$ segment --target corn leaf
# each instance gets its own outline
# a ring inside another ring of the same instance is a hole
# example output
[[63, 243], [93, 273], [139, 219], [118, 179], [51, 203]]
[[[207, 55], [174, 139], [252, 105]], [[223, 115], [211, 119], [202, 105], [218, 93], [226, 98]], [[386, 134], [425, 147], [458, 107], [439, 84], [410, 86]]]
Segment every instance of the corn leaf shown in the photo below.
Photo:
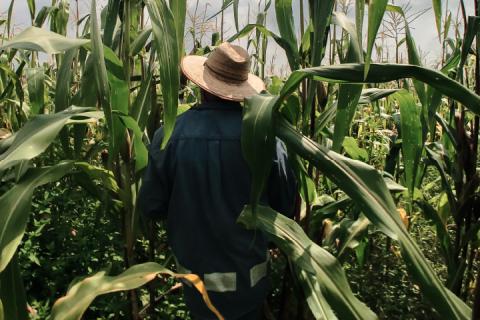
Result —
[[245, 99], [241, 137], [241, 142], [242, 152], [252, 174], [252, 183], [250, 203], [255, 211], [266, 182], [270, 173], [274, 151], [275, 141], [273, 127], [273, 106], [276, 102], [275, 97], [270, 95], [257, 95]]
[[480, 97], [466, 87], [435, 70], [413, 65], [379, 64], [371, 64], [369, 73], [365, 79], [363, 72], [365, 68], [365, 64], [341, 64], [343, 65], [327, 66], [298, 70], [292, 73], [286, 82], [281, 92], [277, 103], [280, 103], [287, 96], [294, 92], [302, 80], [308, 77], [314, 77], [319, 80], [337, 83], [372, 83], [387, 82], [404, 78], [413, 78], [423, 82], [429, 85], [443, 94], [463, 104], [475, 114], [480, 115]]
[[104, 113], [109, 133], [108, 137], [110, 153], [110, 162], [114, 158], [118, 147], [115, 143], [115, 139], [116, 135], [115, 128], [113, 121], [112, 110], [110, 98], [111, 97], [110, 86], [108, 80], [107, 70], [105, 64], [105, 57], [103, 45], [101, 37], [96, 8], [96, 0], [92, 0], [91, 5], [90, 20], [91, 40], [92, 38], [91, 51], [97, 93], [99, 101]]
[[316, 319], [324, 319], [333, 320], [338, 319], [328, 303], [322, 293], [321, 288], [317, 279], [314, 275], [303, 270], [299, 270], [296, 268], [296, 273], [302, 286], [305, 296], [307, 302], [312, 313]]
[[439, 41], [441, 41], [442, 35], [441, 36], [442, 24], [442, 1], [440, 0], [432, 0], [432, 6], [434, 10], [435, 19], [436, 25]]
[[371, 62], [371, 58], [375, 41], [377, 36], [377, 33], [383, 19], [384, 14], [389, 0], [370, 0], [368, 7], [368, 29], [367, 48], [367, 52], [365, 61], [364, 78], [368, 75]]
[[[292, 6], [292, 0], [275, 0], [275, 10], [278, 29], [281, 37], [285, 40], [289, 47], [291, 52], [298, 52], [297, 38], [296, 35], [294, 21]], [[299, 69], [297, 64], [289, 66], [294, 70]]]
[[325, 148], [299, 133], [286, 121], [276, 121], [276, 135], [284, 141], [289, 149], [309, 161], [338, 186], [351, 198], [364, 213], [367, 218], [389, 237], [399, 242], [405, 262], [410, 273], [418, 283], [422, 292], [436, 310], [450, 319], [469, 319], [471, 312], [470, 308], [459, 298], [445, 288], [418, 246], [410, 236], [398, 214], [397, 209], [382, 176], [372, 167], [362, 162], [349, 159]]
[[180, 77], [179, 64], [180, 60], [179, 53], [179, 44], [177, 38], [177, 30], [173, 15], [165, 0], [147, 0], [146, 3], [151, 20], [158, 59], [160, 67], [160, 76], [162, 95], [164, 103], [164, 138], [162, 142], [162, 148], [165, 147], [174, 129], [178, 105], [178, 95], [180, 83]]
[[183, 56], [184, 50], [184, 36], [185, 24], [186, 14], [187, 0], [170, 0], [169, 2], [175, 24], [175, 28], [177, 39], [176, 39], [178, 50], [178, 54], [179, 60]]
[[63, 52], [67, 50], [85, 45], [91, 41], [87, 39], [73, 39], [65, 37], [61, 35], [41, 28], [33, 27], [29, 27], [17, 35], [11, 40], [4, 43], [0, 48], [1, 51], [9, 48], [30, 50], [33, 51], [39, 51], [51, 54]]
[[0, 207], [4, 208], [0, 217], [0, 273], [4, 270], [13, 256], [24, 234], [30, 212], [31, 200], [34, 189], [42, 185], [55, 181], [59, 179], [72, 170], [73, 166], [73, 162], [62, 162], [52, 167], [36, 168], [30, 169], [24, 176], [21, 181], [0, 197]]
[[130, 56], [134, 56], [140, 53], [140, 52], [144, 47], [152, 32], [152, 28], [148, 28], [146, 29], [141, 31], [139, 35], [137, 37], [132, 43], [130, 49]]
[[80, 117], [86, 119], [101, 117], [101, 114], [89, 112], [92, 108], [86, 108], [72, 107], [61, 112], [47, 115], [40, 115], [27, 122], [12, 138], [12, 142], [8, 149], [0, 155], [0, 171], [6, 170], [16, 164], [23, 160], [30, 160], [43, 153], [46, 149], [53, 141], [64, 126], [69, 123], [82, 122], [82, 120], [72, 120], [71, 117]]
[[[258, 228], [269, 235], [274, 243], [285, 253], [286, 253], [296, 267], [315, 277], [315, 281], [321, 287], [321, 293], [328, 302], [331, 308], [339, 315], [341, 319], [377, 319], [377, 317], [367, 306], [357, 299], [351, 290], [348, 281], [341, 265], [337, 259], [327, 251], [310, 240], [301, 227], [295, 222], [267, 207], [262, 206], [258, 206], [258, 215], [255, 217], [250, 206], [246, 206], [240, 215], [239, 222], [245, 224], [248, 229]], [[312, 290], [308, 282], [307, 287], [303, 290]], [[325, 312], [331, 314], [326, 307]], [[319, 295], [316, 299], [320, 300]]]
[[423, 149], [423, 131], [421, 119], [421, 109], [415, 102], [414, 97], [406, 91], [402, 90], [394, 94], [393, 98], [397, 100], [400, 107], [401, 128], [402, 146], [402, 151], [406, 184], [409, 190], [409, 194], [413, 196], [418, 168]]
[[3, 313], [0, 309], [0, 320], [3, 316], [5, 320], [13, 319], [18, 320], [24, 320], [31, 319], [27, 313], [27, 303], [24, 285], [23, 282], [20, 271], [20, 267], [18, 263], [18, 256], [15, 254], [5, 269], [0, 274], [0, 294], [1, 304], [3, 304]]
[[26, 69], [27, 82], [28, 88], [29, 98], [31, 106], [31, 113], [34, 115], [38, 114], [44, 108], [45, 82], [45, 73], [42, 67], [36, 68], [30, 68]]
[[118, 276], [107, 276], [104, 271], [95, 274], [77, 283], [70, 288], [65, 296], [57, 300], [52, 309], [52, 318], [55, 320], [79, 320], [96, 297], [104, 294], [135, 289], [149, 282], [154, 279], [160, 274], [178, 278], [182, 278], [192, 283], [200, 293], [207, 306], [219, 319], [224, 319], [211, 302], [202, 281], [198, 276], [191, 274], [176, 274], [160, 265], [153, 262], [142, 263], [131, 267]]

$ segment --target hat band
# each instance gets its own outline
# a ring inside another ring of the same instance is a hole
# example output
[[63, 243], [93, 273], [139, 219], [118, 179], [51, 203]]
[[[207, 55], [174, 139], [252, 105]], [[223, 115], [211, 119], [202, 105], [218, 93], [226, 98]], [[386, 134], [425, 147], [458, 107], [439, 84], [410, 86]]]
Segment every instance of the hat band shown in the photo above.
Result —
[[210, 72], [218, 79], [225, 82], [231, 82], [236, 84], [240, 84], [246, 82], [244, 81], [248, 80], [248, 74], [246, 79], [240, 79], [234, 75], [231, 75], [231, 76], [217, 71], [213, 68], [208, 65], [209, 64], [205, 62], [204, 65], [209, 72]]

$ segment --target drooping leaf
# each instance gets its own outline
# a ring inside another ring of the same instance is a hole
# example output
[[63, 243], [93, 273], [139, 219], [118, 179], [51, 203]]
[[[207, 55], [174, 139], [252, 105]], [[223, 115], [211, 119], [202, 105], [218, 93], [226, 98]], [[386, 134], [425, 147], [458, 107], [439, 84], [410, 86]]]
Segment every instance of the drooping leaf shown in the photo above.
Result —
[[16, 164], [23, 160], [30, 160], [41, 154], [53, 141], [60, 131], [66, 124], [80, 122], [84, 120], [73, 120], [72, 117], [78, 117], [86, 119], [97, 118], [101, 117], [100, 113], [89, 112], [92, 108], [86, 108], [72, 107], [61, 112], [48, 115], [40, 115], [27, 122], [12, 138], [12, 142], [8, 149], [0, 155], [0, 171], [6, 170]]
[[[321, 293], [328, 302], [331, 308], [339, 315], [341, 319], [377, 319], [377, 317], [367, 306], [357, 299], [351, 290], [343, 269], [341, 265], [337, 259], [327, 251], [310, 240], [303, 230], [298, 224], [270, 208], [258, 205], [258, 215], [255, 217], [250, 206], [246, 206], [240, 215], [239, 222], [243, 223], [249, 229], [257, 228], [268, 234], [273, 242], [285, 253], [286, 253], [296, 267], [310, 275], [315, 276], [317, 283], [321, 289]], [[303, 290], [310, 290], [310, 283], [301, 283], [308, 286]]]
[[286, 82], [280, 94], [279, 102], [283, 101], [285, 97], [289, 95], [297, 89], [299, 83], [304, 79], [308, 77], [313, 77], [319, 80], [336, 83], [372, 83], [387, 82], [404, 78], [414, 78], [427, 84], [437, 90], [441, 93], [463, 104], [475, 114], [480, 115], [480, 97], [466, 87], [444, 75], [443, 73], [430, 69], [414, 65], [380, 64], [371, 64], [369, 73], [365, 79], [363, 73], [365, 68], [365, 64], [341, 64], [341, 65], [317, 67], [298, 70], [292, 73]]
[[294, 152], [309, 161], [338, 186], [353, 200], [371, 222], [389, 237], [398, 241], [409, 272], [411, 273], [419, 285], [424, 295], [438, 312], [452, 319], [469, 319], [471, 312], [470, 308], [459, 298], [447, 289], [442, 283], [416, 243], [410, 236], [398, 214], [397, 209], [382, 176], [372, 167], [364, 163], [346, 158], [332, 151], [326, 149], [308, 138], [301, 135], [286, 121], [278, 120], [276, 124], [276, 135], [285, 142], [290, 151]]
[[17, 35], [11, 40], [4, 43], [0, 48], [1, 51], [9, 48], [30, 50], [35, 51], [40, 51], [51, 54], [62, 52], [85, 45], [91, 41], [87, 39], [76, 39], [68, 38], [56, 33], [41, 28], [33, 27], [29, 27]]
[[4, 270], [13, 256], [24, 234], [30, 212], [31, 200], [34, 189], [42, 185], [55, 181], [59, 179], [72, 170], [73, 166], [73, 162], [62, 162], [52, 167], [36, 168], [30, 169], [23, 177], [21, 181], [0, 197], [0, 207], [3, 208], [0, 217], [0, 273]]
[[100, 272], [77, 283], [69, 289], [66, 295], [56, 301], [52, 309], [52, 318], [55, 320], [79, 320], [92, 302], [97, 296], [109, 293], [135, 289], [154, 279], [160, 274], [178, 278], [182, 278], [193, 284], [200, 293], [208, 308], [216, 315], [218, 319], [224, 319], [211, 302], [209, 298], [203, 282], [198, 276], [191, 274], [176, 274], [156, 263], [151, 262], [141, 264], [132, 266], [121, 274], [116, 276], [107, 276], [104, 271]]

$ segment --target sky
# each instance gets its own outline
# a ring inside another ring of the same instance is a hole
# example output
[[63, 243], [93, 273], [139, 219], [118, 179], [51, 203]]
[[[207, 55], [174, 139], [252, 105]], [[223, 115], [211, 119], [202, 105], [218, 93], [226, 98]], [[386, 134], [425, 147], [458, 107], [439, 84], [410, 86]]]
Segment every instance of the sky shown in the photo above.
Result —
[[[410, 2], [411, 13], [427, 10], [421, 17], [410, 24], [411, 29], [425, 63], [429, 65], [433, 65], [440, 60], [441, 48], [437, 33], [433, 11], [431, 7], [432, 0], [390, 0], [392, 4], [403, 6]], [[268, 60], [267, 73], [286, 74], [288, 70], [285, 54], [282, 49], [273, 44], [274, 40], [270, 40], [268, 48]], [[263, 7], [265, 0], [239, 0], [239, 20], [240, 28], [250, 22], [255, 22], [259, 4]], [[13, 14], [14, 28], [16, 34], [31, 24], [26, 0], [15, 0]], [[203, 20], [204, 16], [209, 17], [220, 9], [222, 1], [216, 0], [198, 0], [198, 6], [196, 20]], [[192, 38], [188, 31], [192, 25], [197, 0], [188, 0], [188, 10], [186, 36], [186, 43], [187, 51], [192, 45]], [[232, 7], [225, 12], [224, 23], [225, 38], [235, 34], [234, 17]], [[219, 16], [204, 24], [206, 33], [203, 39], [204, 45], [210, 41], [210, 33], [214, 30], [219, 30]], [[274, 32], [278, 33], [273, 2], [267, 14], [267, 27]], [[454, 22], [459, 14], [459, 0], [447, 0]], [[89, 12], [90, 0], [78, 0], [80, 18]], [[300, 20], [298, 16], [300, 1], [304, 1], [306, 8], [308, 0], [292, 0], [297, 28]], [[8, 8], [9, 0], [0, 0], [0, 16], [5, 18]], [[70, 16], [71, 22], [75, 20], [77, 0], [70, 0]], [[51, 0], [36, 0], [37, 13], [42, 6], [51, 5]], [[473, 15], [473, 1], [467, 1], [466, 5], [467, 15]], [[351, 2], [349, 15], [353, 14], [354, 0], [337, 0], [338, 4]], [[97, 0], [98, 5], [102, 7], [106, 5], [107, 0]], [[69, 36], [74, 36], [73, 28], [70, 28]], [[393, 44], [389, 43], [389, 47], [393, 53]], [[239, 43], [245, 46], [245, 41]], [[247, 16], [250, 11], [250, 17]]]

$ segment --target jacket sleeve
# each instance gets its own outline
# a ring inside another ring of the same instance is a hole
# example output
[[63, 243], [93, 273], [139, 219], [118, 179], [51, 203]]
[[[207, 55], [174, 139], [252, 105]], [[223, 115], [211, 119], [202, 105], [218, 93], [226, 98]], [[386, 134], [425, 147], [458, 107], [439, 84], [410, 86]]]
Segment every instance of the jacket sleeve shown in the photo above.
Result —
[[277, 138], [275, 154], [271, 171], [268, 183], [267, 192], [270, 206], [278, 212], [290, 218], [293, 218], [296, 204], [297, 190], [297, 185], [294, 173], [288, 162], [287, 152], [283, 142]]
[[167, 216], [171, 188], [168, 177], [168, 145], [165, 149], [161, 150], [161, 143], [163, 139], [163, 131], [161, 127], [155, 134], [152, 142], [149, 147], [148, 164], [143, 177], [138, 199], [138, 204], [143, 215], [148, 218], [155, 219], [166, 218]]

